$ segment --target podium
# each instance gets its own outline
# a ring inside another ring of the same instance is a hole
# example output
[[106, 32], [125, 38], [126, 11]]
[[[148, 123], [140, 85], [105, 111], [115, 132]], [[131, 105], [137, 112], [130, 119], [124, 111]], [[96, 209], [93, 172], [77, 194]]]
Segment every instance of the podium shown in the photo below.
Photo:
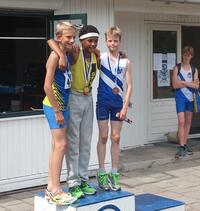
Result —
[[167, 198], [152, 194], [146, 193], [148, 194], [143, 194], [135, 196], [135, 200], [136, 206], [135, 211], [184, 211], [185, 209], [185, 203], [172, 199]]
[[93, 195], [89, 195], [84, 198], [78, 199], [75, 203], [68, 206], [59, 206], [54, 204], [50, 204], [44, 197], [44, 192], [40, 192], [35, 196], [34, 201], [34, 211], [134, 211], [135, 209], [135, 197], [132, 193], [124, 191], [103, 191], [98, 189], [97, 194]]
[[185, 211], [185, 203], [177, 200], [171, 199], [148, 193], [134, 196], [132, 193], [124, 191], [104, 191], [97, 189], [97, 194], [95, 195], [86, 196], [85, 198], [78, 199], [75, 203], [68, 206], [59, 206], [54, 204], [50, 204], [44, 197], [44, 192], [40, 192], [35, 196], [34, 201], [34, 211]]

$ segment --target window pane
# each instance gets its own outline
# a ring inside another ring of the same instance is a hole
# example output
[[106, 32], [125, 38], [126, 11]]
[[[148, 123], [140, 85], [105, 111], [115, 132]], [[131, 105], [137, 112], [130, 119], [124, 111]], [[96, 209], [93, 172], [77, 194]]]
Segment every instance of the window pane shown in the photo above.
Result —
[[46, 40], [0, 40], [0, 69], [1, 73], [0, 82], [0, 111], [3, 112], [22, 111], [26, 111], [30, 110], [30, 107], [41, 108], [42, 100], [44, 96], [43, 89], [44, 76], [45, 72], [46, 48]]
[[25, 17], [7, 16], [0, 16], [0, 27], [1, 25], [0, 33], [0, 37], [46, 37], [46, 17]]
[[[42, 100], [44, 96], [43, 86], [45, 73], [45, 67], [47, 55], [47, 48], [46, 41], [49, 36], [49, 24], [48, 20], [52, 14], [50, 13], [39, 13], [39, 11], [25, 11], [25, 13], [20, 12], [17, 13], [9, 12], [0, 14], [0, 22], [1, 26], [0, 31], [0, 69], [1, 73], [0, 82], [0, 117], [11, 116], [17, 112], [17, 115], [25, 115], [24, 111], [30, 111], [31, 107], [36, 108], [42, 108]], [[5, 115], [1, 113], [7, 113]]]
[[177, 51], [177, 32], [175, 31], [159, 31], [155, 30], [154, 32], [153, 30], [153, 53], [154, 63], [158, 63], [158, 67], [160, 64], [161, 70], [160, 68], [156, 69], [155, 64], [153, 66], [153, 99], [158, 99], [169, 98], [173, 97], [173, 92], [171, 86], [171, 82], [172, 68], [173, 67], [169, 68], [170, 64], [173, 60], [175, 64], [176, 63]]

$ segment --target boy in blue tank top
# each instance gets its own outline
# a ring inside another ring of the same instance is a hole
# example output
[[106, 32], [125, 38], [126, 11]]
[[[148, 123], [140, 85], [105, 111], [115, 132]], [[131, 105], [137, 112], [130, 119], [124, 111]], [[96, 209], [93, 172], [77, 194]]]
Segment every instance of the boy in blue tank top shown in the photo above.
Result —
[[190, 131], [193, 111], [193, 94], [195, 90], [199, 88], [198, 72], [196, 68], [195, 69], [194, 76], [193, 74], [190, 62], [194, 54], [194, 52], [193, 48], [189, 46], [185, 46], [183, 49], [182, 62], [179, 71], [178, 66], [174, 67], [172, 79], [172, 83], [173, 87], [175, 90], [175, 95], [176, 107], [178, 122], [178, 132], [179, 146], [177, 151], [175, 155], [176, 158], [180, 158], [185, 156], [187, 154], [192, 154], [192, 151], [188, 145], [188, 135]]
[[[97, 179], [99, 187], [104, 190], [110, 190], [110, 189], [115, 191], [120, 190], [118, 169], [119, 153], [120, 134], [122, 126], [122, 122], [126, 117], [127, 112], [130, 101], [132, 90], [132, 86], [131, 65], [129, 59], [121, 57], [119, 52], [121, 41], [121, 30], [117, 27], [110, 27], [105, 34], [105, 39], [108, 50], [108, 52], [101, 54], [100, 63], [100, 75], [97, 98], [96, 113], [97, 118], [98, 122], [99, 132], [99, 138], [97, 146], [97, 150], [99, 163], [99, 169], [97, 173]], [[111, 144], [111, 151], [112, 169], [110, 173], [106, 173], [104, 165], [105, 161], [106, 148], [106, 144], [108, 139], [109, 129], [109, 119], [110, 121], [110, 126], [111, 130], [110, 134]], [[124, 91], [124, 82], [126, 82], [126, 91]]]

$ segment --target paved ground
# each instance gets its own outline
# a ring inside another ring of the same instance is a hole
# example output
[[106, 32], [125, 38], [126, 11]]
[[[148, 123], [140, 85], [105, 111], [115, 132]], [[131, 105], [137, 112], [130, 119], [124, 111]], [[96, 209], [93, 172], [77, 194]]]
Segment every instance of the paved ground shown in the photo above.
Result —
[[[200, 140], [195, 139], [190, 142], [195, 154], [181, 159], [174, 159], [174, 154], [175, 154], [177, 145], [169, 143], [160, 143], [146, 146], [124, 151], [121, 152], [121, 175], [122, 173], [121, 184], [123, 189], [132, 192], [137, 195], [143, 193], [151, 193], [170, 198], [183, 201], [186, 203], [186, 211], [200, 211]], [[38, 191], [42, 191], [43, 187], [22, 190], [12, 193], [0, 195], [0, 211], [33, 211], [33, 202], [34, 196]]]

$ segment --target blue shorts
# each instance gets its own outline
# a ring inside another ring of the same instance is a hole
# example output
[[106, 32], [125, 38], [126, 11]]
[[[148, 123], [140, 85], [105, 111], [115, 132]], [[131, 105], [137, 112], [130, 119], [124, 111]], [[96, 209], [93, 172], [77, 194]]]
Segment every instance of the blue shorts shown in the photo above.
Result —
[[117, 103], [119, 104], [114, 103], [107, 101], [109, 102], [97, 102], [96, 105], [96, 114], [97, 120], [108, 120], [110, 115], [110, 120], [115, 121], [122, 121], [116, 117], [116, 114], [121, 111], [122, 107], [123, 107], [123, 103]]
[[176, 111], [177, 113], [189, 111], [189, 112], [193, 112], [194, 109], [193, 102], [194, 101], [190, 102], [188, 100], [188, 102], [181, 100], [176, 100]]
[[46, 117], [48, 121], [50, 129], [55, 129], [66, 128], [67, 126], [67, 122], [69, 118], [69, 112], [67, 110], [63, 110], [62, 113], [64, 117], [64, 124], [61, 124], [63, 125], [57, 123], [55, 117], [55, 113], [52, 107], [48, 106], [43, 104], [43, 110]]

